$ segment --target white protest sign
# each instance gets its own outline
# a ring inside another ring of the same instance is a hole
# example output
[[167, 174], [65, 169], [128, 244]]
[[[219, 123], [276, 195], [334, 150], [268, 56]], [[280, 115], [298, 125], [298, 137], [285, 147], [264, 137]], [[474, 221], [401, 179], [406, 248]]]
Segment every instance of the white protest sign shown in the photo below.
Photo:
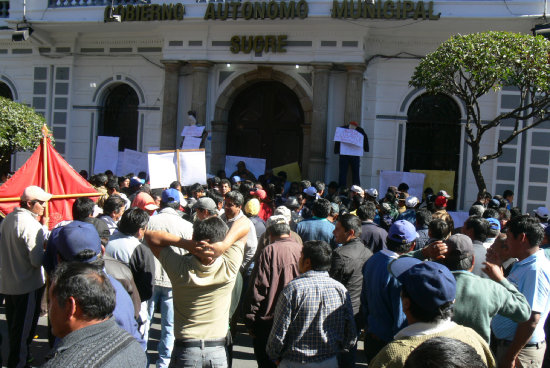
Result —
[[233, 156], [226, 156], [225, 169], [226, 174], [228, 177], [237, 170], [237, 162], [241, 161], [245, 162], [246, 167], [249, 171], [253, 173], [256, 178], [265, 173], [266, 160], [265, 159], [245, 157]]
[[182, 131], [181, 136], [190, 137], [201, 137], [205, 128], [204, 126], [185, 126]]
[[423, 186], [425, 178], [425, 174], [407, 172], [389, 171], [384, 170], [380, 172], [379, 189], [380, 197], [384, 196], [389, 186], [393, 186], [397, 187], [401, 183], [407, 183], [409, 187], [408, 193], [412, 196], [414, 196], [421, 200], [423, 192]]
[[134, 173], [137, 175], [140, 171], [148, 172], [148, 157], [147, 153], [140, 152], [128, 149], [125, 149], [124, 152], [119, 152], [119, 154], [116, 174], [120, 176], [125, 175], [129, 173]]
[[455, 229], [463, 226], [465, 221], [468, 219], [470, 213], [461, 211], [459, 212], [447, 211], [451, 217], [452, 217]]
[[177, 180], [177, 164], [175, 152], [150, 152], [148, 155], [148, 162], [150, 182], [150, 186], [152, 189], [169, 187], [172, 182]]
[[333, 140], [347, 143], [357, 146], [359, 146], [362, 150], [363, 146], [363, 135], [355, 130], [346, 128], [337, 127], [335, 133]]
[[115, 173], [117, 169], [118, 155], [119, 154], [118, 149], [119, 137], [99, 136], [98, 135], [95, 155], [94, 168], [93, 172], [96, 174], [103, 173], [108, 170], [110, 170]]
[[205, 150], [195, 150], [193, 151], [179, 151], [180, 182], [182, 186], [189, 186], [195, 183], [206, 184], [206, 169]]
[[199, 149], [202, 139], [199, 137], [186, 136], [183, 141], [182, 144], [181, 149]]
[[363, 153], [363, 149], [362, 145], [361, 147], [351, 144], [343, 142], [341, 142], [340, 149], [340, 155], [358, 156], [362, 157], [364, 152]]

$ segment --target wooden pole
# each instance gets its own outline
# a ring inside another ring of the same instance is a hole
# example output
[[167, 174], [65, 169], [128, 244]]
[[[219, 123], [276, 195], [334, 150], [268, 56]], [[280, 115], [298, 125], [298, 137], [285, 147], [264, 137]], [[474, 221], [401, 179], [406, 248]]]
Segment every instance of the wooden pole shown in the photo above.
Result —
[[[103, 194], [99, 193], [95, 192], [96, 193], [87, 193], [73, 194], [53, 195], [51, 199], [51, 200], [56, 199], [80, 198], [83, 197], [98, 197], [102, 195]], [[0, 198], [0, 203], [7, 202], [16, 202], [20, 201], [20, 197], [8, 197], [6, 198]]]
[[[46, 125], [44, 125], [42, 129], [43, 133], [42, 147], [43, 151], [43, 165], [44, 185], [44, 191], [48, 193], [48, 168], [47, 143], [48, 129]], [[45, 216], [48, 220], [49, 222], [49, 202], [48, 202], [45, 207]]]
[[177, 165], [176, 172], [177, 170], [177, 179], [181, 184], [180, 169], [180, 158], [179, 154], [180, 150], [176, 149]]

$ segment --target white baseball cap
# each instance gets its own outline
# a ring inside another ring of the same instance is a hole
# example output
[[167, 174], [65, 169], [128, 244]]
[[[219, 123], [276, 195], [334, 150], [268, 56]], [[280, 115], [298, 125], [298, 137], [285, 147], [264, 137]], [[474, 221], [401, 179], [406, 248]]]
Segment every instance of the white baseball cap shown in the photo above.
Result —
[[42, 201], [47, 201], [51, 199], [52, 195], [52, 194], [46, 192], [41, 188], [37, 186], [30, 186], [26, 188], [21, 196], [21, 201], [31, 201], [35, 200]]

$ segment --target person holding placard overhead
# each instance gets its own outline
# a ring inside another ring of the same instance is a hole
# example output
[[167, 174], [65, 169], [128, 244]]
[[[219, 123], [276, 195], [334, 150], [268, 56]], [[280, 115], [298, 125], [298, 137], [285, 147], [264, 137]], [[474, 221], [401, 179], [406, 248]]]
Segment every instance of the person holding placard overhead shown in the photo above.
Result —
[[[361, 155], [349, 155], [339, 140], [335, 141], [334, 149], [334, 153], [339, 155], [339, 183], [340, 187], [346, 187], [348, 169], [351, 165], [352, 175], [352, 185], [360, 185], [360, 178], [359, 174], [360, 160]], [[355, 131], [363, 136], [363, 143], [362, 141], [363, 152], [369, 152], [368, 138], [364, 130], [359, 125], [356, 121], [352, 121], [347, 125], [345, 125], [340, 128], [350, 129]], [[345, 145], [348, 145], [344, 142]]]

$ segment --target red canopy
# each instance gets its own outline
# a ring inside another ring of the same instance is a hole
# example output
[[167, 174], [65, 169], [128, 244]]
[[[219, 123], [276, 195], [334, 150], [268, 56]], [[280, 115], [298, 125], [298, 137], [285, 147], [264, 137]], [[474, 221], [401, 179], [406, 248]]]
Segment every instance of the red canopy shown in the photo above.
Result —
[[[38, 186], [54, 195], [49, 202], [45, 215], [49, 214], [49, 221], [48, 225], [50, 229], [63, 220], [72, 220], [72, 206], [76, 198], [87, 196], [94, 198], [100, 195], [90, 184], [73, 169], [51, 145], [49, 138], [45, 138], [36, 150], [26, 162], [10, 179], [0, 186], [0, 211], [4, 215], [10, 214], [19, 204], [21, 195], [26, 187], [32, 185]], [[44, 144], [47, 148], [44, 153]], [[48, 165], [43, 165], [45, 160]]]

